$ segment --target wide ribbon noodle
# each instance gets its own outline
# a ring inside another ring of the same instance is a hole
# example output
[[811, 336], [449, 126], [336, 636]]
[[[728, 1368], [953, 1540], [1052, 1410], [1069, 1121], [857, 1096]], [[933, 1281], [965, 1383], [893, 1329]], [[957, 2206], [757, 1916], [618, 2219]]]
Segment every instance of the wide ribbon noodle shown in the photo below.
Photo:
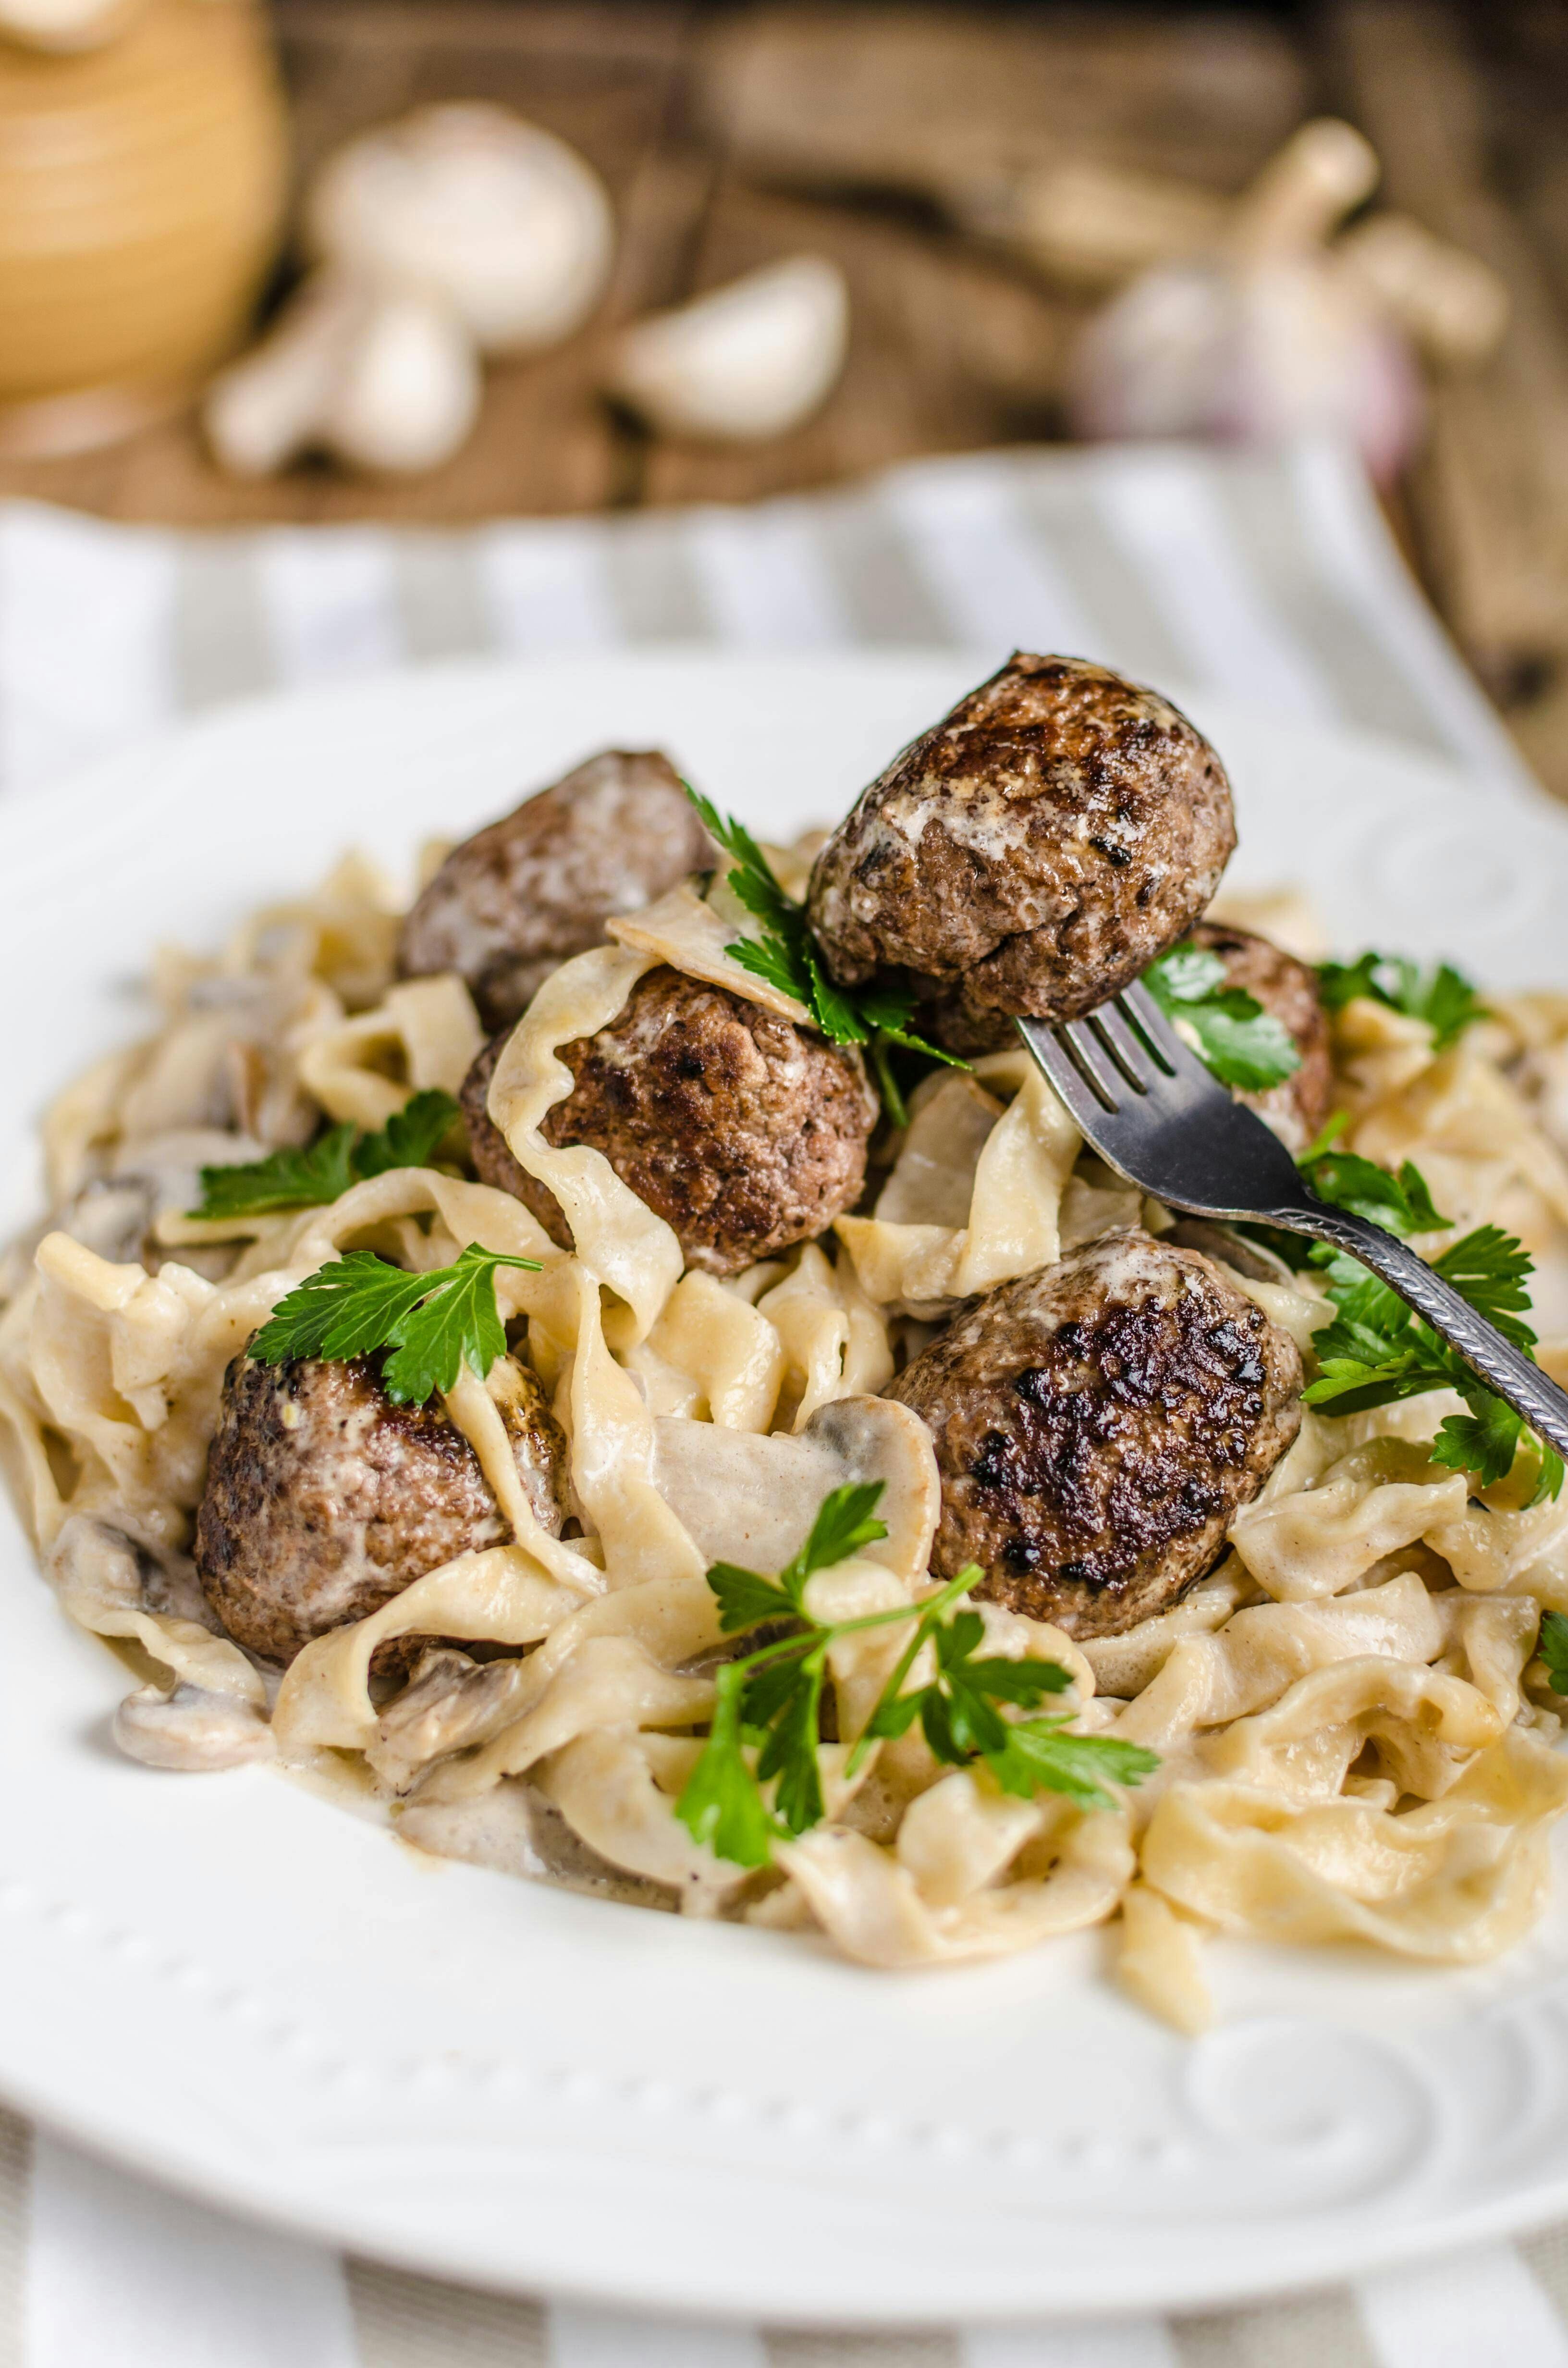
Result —
[[[1542, 1609], [1568, 1610], [1568, 1503], [1533, 1506], [1430, 1463], [1443, 1394], [1342, 1421], [1307, 1414], [1298, 1443], [1235, 1522], [1221, 1565], [1172, 1608], [1123, 1635], [1076, 1645], [1048, 1625], [982, 1605], [987, 1652], [1061, 1664], [1079, 1725], [1156, 1750], [1159, 1772], [1110, 1810], [1003, 1794], [983, 1772], [940, 1766], [916, 1726], [849, 1767], [850, 1748], [908, 1634], [899, 1622], [839, 1638], [829, 1657], [838, 1736], [820, 1752], [827, 1816], [756, 1872], [717, 1859], [674, 1815], [711, 1710], [723, 1640], [706, 1568], [719, 1559], [772, 1573], [799, 1549], [822, 1497], [844, 1482], [879, 1480], [888, 1537], [809, 1582], [814, 1615], [836, 1621], [913, 1604], [924, 1591], [940, 1499], [932, 1442], [916, 1417], [878, 1393], [953, 1306], [1116, 1225], [1170, 1222], [1100, 1166], [1021, 1050], [926, 1080], [872, 1204], [824, 1236], [724, 1281], [684, 1269], [678, 1240], [592, 1146], [550, 1144], [542, 1124], [573, 1084], [562, 1049], [615, 1019], [642, 974], [663, 961], [801, 1021], [803, 1009], [726, 951], [753, 923], [721, 883], [684, 885], [549, 976], [500, 1053], [488, 1106], [515, 1158], [560, 1204], [574, 1247], [564, 1252], [516, 1199], [437, 1166], [377, 1175], [326, 1207], [194, 1220], [198, 1168], [307, 1141], [324, 1120], [378, 1128], [421, 1088], [457, 1090], [481, 1041], [471, 998], [458, 978], [394, 979], [397, 903], [369, 866], [351, 859], [311, 898], [259, 915], [218, 958], [158, 957], [159, 1030], [69, 1087], [44, 1121], [51, 1218], [0, 1270], [0, 1412], [17, 1501], [65, 1609], [136, 1668], [127, 1733], [158, 1721], [195, 1766], [275, 1748], [280, 1764], [381, 1803], [425, 1848], [678, 1911], [818, 1930], [858, 1963], [897, 1969], [998, 1955], [1114, 1918], [1128, 1988], [1187, 2030], [1209, 2014], [1201, 1948], [1215, 1932], [1301, 1942], [1352, 1939], [1434, 1964], [1471, 1964], [1513, 1945], [1541, 1907], [1550, 1826], [1568, 1803], [1555, 1701], [1532, 1657]], [[445, 1403], [478, 1457], [511, 1536], [435, 1568], [376, 1612], [311, 1643], [279, 1679], [219, 1631], [188, 1558], [226, 1366], [290, 1288], [350, 1247], [432, 1270], [470, 1242], [540, 1263], [497, 1272], [500, 1310], [542, 1380], [570, 1444], [570, 1534], [544, 1531], [520, 1486], [496, 1404], [466, 1370]], [[1536, 1255], [1544, 1324], [1568, 1329], [1568, 998], [1515, 996], [1439, 1054], [1427, 1025], [1366, 1000], [1336, 1015], [1336, 1084], [1352, 1148], [1388, 1165], [1415, 1156], [1455, 1224], [1506, 1224]], [[1325, 1312], [1312, 1275], [1291, 1286], [1237, 1278], [1305, 1346]], [[808, 848], [777, 859], [798, 886]]]

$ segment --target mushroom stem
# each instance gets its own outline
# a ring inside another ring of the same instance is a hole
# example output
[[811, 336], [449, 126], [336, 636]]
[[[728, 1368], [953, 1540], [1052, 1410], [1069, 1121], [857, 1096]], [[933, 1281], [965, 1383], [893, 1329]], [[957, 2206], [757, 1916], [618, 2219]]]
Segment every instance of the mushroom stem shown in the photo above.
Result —
[[215, 379], [204, 407], [204, 424], [220, 463], [237, 475], [262, 475], [281, 468], [306, 449], [321, 448], [368, 469], [394, 473], [435, 468], [459, 448], [472, 427], [481, 394], [478, 353], [464, 328], [438, 302], [416, 295], [381, 292], [341, 273], [324, 270], [303, 285], [263, 345]]

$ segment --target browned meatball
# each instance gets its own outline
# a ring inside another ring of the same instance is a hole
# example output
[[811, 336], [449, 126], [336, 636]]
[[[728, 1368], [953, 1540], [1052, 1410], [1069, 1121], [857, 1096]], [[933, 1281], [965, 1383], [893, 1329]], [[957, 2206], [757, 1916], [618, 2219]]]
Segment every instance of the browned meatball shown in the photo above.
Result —
[[454, 848], [411, 909], [401, 932], [397, 966], [403, 976], [456, 971], [466, 979], [485, 1026], [496, 1030], [517, 1019], [551, 969], [602, 939], [606, 920], [643, 908], [693, 871], [712, 865], [715, 852], [668, 759], [657, 751], [606, 751]]
[[[559, 1048], [575, 1080], [574, 1091], [548, 1112], [540, 1130], [551, 1144], [587, 1144], [602, 1151], [622, 1180], [676, 1232], [688, 1265], [722, 1276], [823, 1231], [859, 1197], [877, 1107], [858, 1053], [839, 1048], [748, 1000], [661, 964], [638, 980], [621, 1014], [596, 1035]], [[505, 1033], [482, 1051], [463, 1087], [462, 1100], [474, 1162], [481, 1178], [522, 1200], [562, 1247], [571, 1247], [566, 1224], [552, 1195], [521, 1169], [486, 1112], [484, 1099]]]
[[1012, 1042], [1011, 1015], [1062, 1019], [1084, 1013], [1126, 985], [1188, 929], [1211, 896], [1236, 841], [1229, 782], [1216, 755], [1192, 724], [1163, 698], [1085, 660], [1019, 654], [901, 754], [867, 790], [815, 860], [809, 894], [811, 917], [836, 980], [851, 986], [890, 970], [915, 986], [930, 1026], [953, 1051], [980, 1052]]
[[[241, 1356], [229, 1366], [196, 1530], [195, 1560], [205, 1595], [226, 1629], [239, 1643], [267, 1659], [288, 1663], [312, 1638], [376, 1611], [417, 1579], [460, 1554], [505, 1543], [511, 1534], [470, 1444], [438, 1403], [399, 1406], [387, 1395], [372, 1362], [304, 1360], [270, 1366]], [[559, 1534], [565, 1504], [567, 1447], [532, 1370], [510, 1357], [490, 1378], [525, 1490], [542, 1526]]]
[[1219, 956], [1224, 963], [1226, 987], [1243, 989], [1281, 1021], [1295, 1042], [1301, 1065], [1279, 1085], [1262, 1092], [1238, 1091], [1234, 1097], [1259, 1113], [1292, 1152], [1300, 1154], [1315, 1138], [1328, 1114], [1333, 1089], [1329, 1030], [1313, 970], [1259, 935], [1204, 921], [1189, 933], [1193, 946]]
[[935, 1433], [943, 1503], [932, 1569], [945, 1578], [975, 1561], [987, 1575], [975, 1592], [1081, 1637], [1117, 1634], [1163, 1609], [1215, 1564], [1235, 1511], [1254, 1497], [1299, 1430], [1301, 1362], [1293, 1342], [1201, 1257], [1131, 1229], [1108, 1234], [1045, 1269], [1001, 1286], [965, 1313], [894, 1381], [886, 1393], [915, 1409]]

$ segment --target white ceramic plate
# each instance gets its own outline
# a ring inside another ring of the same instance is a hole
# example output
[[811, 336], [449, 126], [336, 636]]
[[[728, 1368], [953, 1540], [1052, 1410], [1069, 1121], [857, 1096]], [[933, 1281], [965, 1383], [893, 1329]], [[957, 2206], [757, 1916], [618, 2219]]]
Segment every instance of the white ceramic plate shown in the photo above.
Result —
[[[429, 1860], [269, 1772], [163, 1777], [118, 1758], [106, 1733], [124, 1677], [101, 1646], [67, 1627], [8, 1514], [0, 1515], [0, 2089], [20, 2107], [162, 2180], [388, 2259], [479, 2282], [756, 2317], [872, 2323], [1205, 2304], [1313, 2281], [1568, 2213], [1568, 1888], [1537, 1936], [1500, 1968], [1440, 1975], [1353, 1953], [1214, 1952], [1221, 2025], [1188, 2045], [1131, 2009], [1099, 1977], [1096, 1935], [986, 1967], [896, 1977], [857, 1970], [797, 1938], [678, 1921]], [[772, 836], [837, 813], [890, 753], [986, 667], [949, 655], [749, 664], [688, 655], [448, 669], [230, 712], [0, 813], [0, 1217], [19, 1222], [36, 1206], [35, 1117], [63, 1076], [143, 1022], [132, 986], [160, 937], [208, 943], [259, 898], [301, 886], [350, 841], [403, 863], [422, 835], [464, 831], [597, 745], [665, 743], [715, 796]], [[1461, 956], [1483, 980], [1563, 982], [1560, 917], [1568, 901], [1568, 823], [1393, 749], [1192, 700], [1237, 780], [1245, 881], [1300, 880], [1318, 895], [1342, 941]]]

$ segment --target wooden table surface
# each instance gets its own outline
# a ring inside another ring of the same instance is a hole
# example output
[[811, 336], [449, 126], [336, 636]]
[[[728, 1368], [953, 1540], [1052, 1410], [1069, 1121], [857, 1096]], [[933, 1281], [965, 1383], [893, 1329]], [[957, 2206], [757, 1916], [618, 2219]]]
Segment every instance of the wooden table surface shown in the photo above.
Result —
[[[756, 495], [832, 484], [895, 459], [1060, 436], [1063, 358], [1085, 307], [949, 227], [932, 195], [968, 159], [1098, 156], [1236, 189], [1305, 114], [1333, 109], [1361, 124], [1382, 155], [1386, 197], [1490, 259], [1511, 285], [1514, 322], [1494, 363], [1435, 389], [1427, 448], [1392, 504], [1397, 528], [1429, 589], [1543, 779], [1568, 796], [1568, 7], [1560, 0], [1324, 0], [1278, 15], [1225, 9], [1035, 6], [1000, 13], [793, 1], [744, 12], [654, 0], [278, 0], [274, 12], [293, 107], [301, 173], [352, 131], [427, 99], [481, 95], [511, 104], [580, 146], [611, 186], [622, 229], [612, 291], [593, 327], [555, 354], [493, 368], [479, 431], [443, 471], [407, 483], [372, 484], [313, 463], [262, 484], [234, 484], [216, 472], [187, 418], [94, 455], [0, 466], [0, 492], [56, 500], [119, 518], [196, 524], [368, 518], [435, 522]], [[802, 246], [835, 255], [852, 286], [855, 332], [846, 378], [819, 418], [761, 450], [709, 450], [650, 440], [597, 393], [605, 340], [623, 320]]]

